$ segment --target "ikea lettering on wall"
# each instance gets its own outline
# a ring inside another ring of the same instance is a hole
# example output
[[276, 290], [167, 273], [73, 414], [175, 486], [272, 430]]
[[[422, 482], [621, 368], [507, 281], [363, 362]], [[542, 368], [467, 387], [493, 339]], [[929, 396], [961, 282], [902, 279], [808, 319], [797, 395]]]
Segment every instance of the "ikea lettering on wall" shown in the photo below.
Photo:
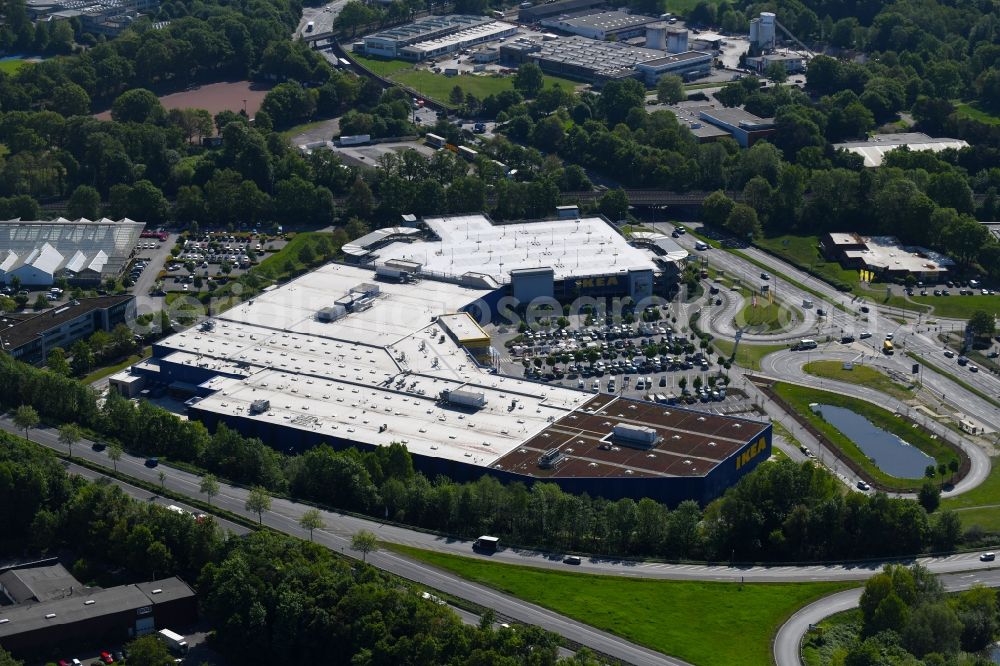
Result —
[[759, 454], [766, 450], [767, 446], [766, 438], [762, 437], [736, 457], [736, 469], [739, 469], [747, 464]]
[[618, 286], [619, 282], [618, 278], [614, 276], [611, 276], [606, 278], [602, 277], [581, 279], [576, 281], [576, 288], [584, 288], [605, 287]]

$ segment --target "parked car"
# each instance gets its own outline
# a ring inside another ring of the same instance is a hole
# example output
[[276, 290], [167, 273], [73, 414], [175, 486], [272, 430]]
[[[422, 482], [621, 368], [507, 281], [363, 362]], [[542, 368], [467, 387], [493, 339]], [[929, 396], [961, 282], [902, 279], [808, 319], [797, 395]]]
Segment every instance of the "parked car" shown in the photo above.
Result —
[[870, 485], [863, 481], [858, 481], [857, 486], [858, 489], [862, 491], [869, 491], [870, 489]]

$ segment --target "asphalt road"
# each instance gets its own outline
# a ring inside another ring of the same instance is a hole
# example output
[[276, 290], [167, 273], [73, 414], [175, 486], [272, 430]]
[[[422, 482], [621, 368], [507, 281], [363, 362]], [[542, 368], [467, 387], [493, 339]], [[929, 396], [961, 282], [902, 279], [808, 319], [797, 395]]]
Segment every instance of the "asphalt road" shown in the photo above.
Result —
[[[773, 656], [777, 666], [802, 666], [800, 655], [801, 643], [810, 626], [819, 622], [830, 615], [857, 607], [862, 593], [862, 588], [855, 588], [823, 598], [805, 607], [793, 615], [778, 631], [773, 646]], [[953, 574], [939, 577], [945, 590], [951, 592], [966, 590], [978, 584], [990, 587], [1000, 587], [1000, 570], [994, 570], [971, 573]]]
[[[661, 654], [540, 607], [500, 593], [488, 587], [468, 582], [454, 575], [386, 550], [368, 554], [369, 564], [420, 584], [495, 610], [499, 614], [523, 623], [536, 625], [594, 650], [636, 666], [687, 666], [685, 662]], [[363, 528], [377, 534], [381, 540], [412, 545], [432, 550], [451, 550], [466, 555], [471, 554], [471, 543], [464, 541], [451, 541], [437, 535], [419, 532], [325, 510], [322, 514], [327, 527], [314, 532], [315, 542], [352, 557], [358, 557], [350, 548], [351, 536]], [[154, 468], [146, 467], [142, 458], [124, 454], [118, 464], [118, 472], [160, 486], [159, 473], [164, 473], [163, 487], [171, 491], [206, 501], [199, 491], [200, 477], [165, 465]], [[310, 506], [274, 497], [271, 510], [262, 515], [264, 525], [285, 533], [305, 538], [307, 534], [298, 524], [299, 518]], [[245, 508], [248, 490], [224, 484], [212, 502], [214, 506], [255, 519]], [[82, 441], [72, 448], [74, 456], [112, 468], [105, 452], [94, 452], [90, 442]], [[30, 432], [32, 441], [65, 453], [67, 448], [58, 442], [58, 433], [51, 429], [36, 429]], [[150, 492], [133, 487], [125, 490], [138, 499], [150, 500]], [[0, 428], [23, 435], [6, 417], [0, 420]], [[181, 504], [168, 499], [164, 504]]]
[[[495, 610], [499, 614], [557, 633], [570, 640], [637, 666], [684, 665], [682, 661], [657, 653], [553, 612], [388, 551], [369, 553], [368, 562], [374, 566], [429, 587]], [[629, 561], [611, 558], [589, 558], [573, 570], [584, 572], [644, 578], [760, 582], [797, 582], [828, 580], [864, 580], [881, 568], [884, 563], [785, 565], [781, 566], [681, 564]], [[356, 557], [350, 550], [350, 537], [362, 528], [372, 531], [383, 541], [507, 563], [565, 570], [561, 554], [506, 548], [493, 555], [481, 555], [473, 552], [469, 541], [450, 538], [336, 512], [322, 511], [326, 527], [315, 532], [315, 541], [335, 551]], [[142, 458], [125, 454], [117, 464], [122, 474], [156, 485], [160, 485], [169, 490], [193, 498], [204, 499], [199, 492], [200, 477], [165, 465], [154, 468], [146, 467]], [[285, 533], [305, 537], [305, 531], [298, 526], [298, 519], [310, 506], [274, 497], [271, 509], [262, 516], [264, 525]], [[973, 553], [917, 560], [935, 573], [973, 572], [973, 578], [989, 568]], [[224, 484], [213, 501], [214, 506], [252, 518], [256, 517], [245, 510], [247, 489]], [[94, 451], [86, 440], [73, 447], [73, 455], [110, 469], [112, 465], [105, 452]], [[30, 431], [32, 441], [65, 453], [67, 448], [58, 442], [57, 430], [43, 428]], [[133, 497], [176, 504], [173, 500], [160, 500], [139, 488], [122, 484]], [[0, 419], [0, 429], [22, 434], [7, 417]], [[241, 529], [229, 523], [234, 532]], [[83, 475], [95, 475], [83, 469]]]
[[[940, 366], [947, 366], [953, 375], [987, 395], [1000, 397], [1000, 377], [984, 372], [973, 373], [941, 355], [943, 347], [932, 338], [939, 326], [952, 327], [959, 325], [957, 320], [937, 319], [938, 325], [929, 325], [912, 312], [860, 300], [852, 302], [849, 297], [824, 282], [756, 248], [745, 248], [742, 252], [772, 267], [769, 283], [779, 299], [798, 307], [806, 297], [815, 301], [813, 309], [801, 309], [811, 326], [774, 334], [744, 333], [743, 342], [776, 344], [793, 342], [802, 337], [810, 337], [819, 341], [829, 338], [839, 340], [842, 334], [869, 331], [873, 336], [858, 345], [858, 349], [870, 349], [877, 354], [886, 335], [893, 334], [893, 339], [901, 348], [900, 352], [883, 360], [900, 373], [909, 374], [914, 361], [903, 352], [910, 350]], [[925, 387], [952, 405], [957, 412], [963, 413], [994, 431], [1000, 431], [1000, 409], [948, 378], [923, 366], [920, 379]], [[755, 265], [729, 252], [712, 248], [702, 251], [694, 250], [695, 238], [685, 233], [676, 240], [682, 247], [751, 286], [759, 286], [761, 270]], [[708, 308], [703, 312], [708, 328], [718, 337], [732, 340], [736, 332], [732, 319], [734, 305], [715, 312]], [[779, 273], [823, 295], [830, 303], [825, 303], [780, 277]], [[666, 223], [653, 223], [654, 227], [669, 233], [674, 227]], [[828, 317], [815, 318], [815, 310], [825, 306]], [[797, 380], [801, 373], [773, 378]], [[901, 325], [894, 317], [903, 317], [907, 323]], [[859, 311], [862, 306], [870, 307], [869, 313]], [[847, 311], [825, 305], [838, 304]]]
[[959, 446], [969, 456], [971, 463], [970, 473], [942, 496], [953, 496], [967, 491], [981, 484], [988, 477], [991, 467], [990, 458], [981, 447], [973, 443], [903, 402], [891, 397], [880, 391], [863, 386], [807, 375], [801, 367], [811, 360], [818, 359], [862, 363], [876, 367], [890, 367], [885, 356], [868, 351], [844, 348], [849, 346], [837, 345], [834, 349], [818, 349], [811, 352], [780, 351], [770, 354], [761, 361], [762, 375], [790, 378], [793, 383], [857, 397], [895, 413], [903, 414], [936, 436]]

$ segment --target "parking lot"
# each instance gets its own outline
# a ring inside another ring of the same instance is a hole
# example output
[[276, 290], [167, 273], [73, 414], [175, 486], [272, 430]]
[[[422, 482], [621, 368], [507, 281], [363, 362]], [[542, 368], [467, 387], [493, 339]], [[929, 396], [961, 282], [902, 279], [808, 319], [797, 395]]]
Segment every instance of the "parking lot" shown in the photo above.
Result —
[[233, 234], [219, 232], [205, 234], [184, 240], [181, 251], [167, 262], [163, 269], [166, 274], [160, 286], [162, 292], [197, 292], [202, 289], [211, 289], [215, 280], [221, 277], [226, 278], [237, 277], [258, 262], [262, 256], [269, 252], [278, 250], [287, 243], [282, 239], [259, 234]]
[[657, 320], [630, 324], [607, 324], [510, 333], [497, 332], [497, 346], [505, 347], [506, 353], [501, 359], [501, 371], [505, 374], [556, 384], [596, 393], [601, 392], [671, 404], [683, 403], [691, 405], [712, 403], [713, 411], [728, 412], [750, 410], [742, 392], [729, 390], [721, 367], [696, 347], [693, 338], [677, 333], [667, 321]]

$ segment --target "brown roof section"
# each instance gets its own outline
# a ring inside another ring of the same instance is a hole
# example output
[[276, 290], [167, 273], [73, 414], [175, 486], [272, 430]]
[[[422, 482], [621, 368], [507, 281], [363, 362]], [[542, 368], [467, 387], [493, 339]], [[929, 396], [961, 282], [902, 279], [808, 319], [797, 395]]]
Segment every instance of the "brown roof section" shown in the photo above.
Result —
[[24, 320], [6, 322], [0, 332], [0, 340], [4, 345], [5, 349], [16, 349], [29, 342], [39, 335], [68, 321], [73, 320], [97, 310], [108, 309], [122, 302], [132, 299], [133, 295], [113, 295], [78, 299], [78, 305], [62, 304]]
[[[598, 395], [494, 463], [493, 468], [540, 478], [569, 477], [654, 477], [703, 476], [763, 433], [767, 427], [765, 423], [748, 419], [704, 413], [683, 408], [605, 395]], [[613, 427], [620, 424], [653, 428], [661, 439], [650, 449], [631, 448], [611, 440]], [[564, 456], [551, 470], [538, 466], [538, 459], [543, 453], [557, 447]]]

